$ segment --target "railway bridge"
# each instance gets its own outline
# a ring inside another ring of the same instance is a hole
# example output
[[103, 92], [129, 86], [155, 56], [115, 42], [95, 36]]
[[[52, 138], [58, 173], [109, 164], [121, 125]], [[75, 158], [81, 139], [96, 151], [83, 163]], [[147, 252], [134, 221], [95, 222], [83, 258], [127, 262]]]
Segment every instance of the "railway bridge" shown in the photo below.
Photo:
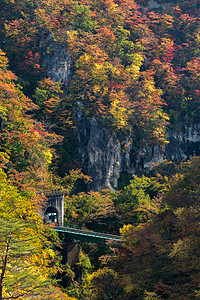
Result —
[[87, 230], [78, 229], [73, 226], [69, 224], [64, 225], [64, 192], [59, 190], [49, 190], [47, 191], [43, 191], [47, 199], [43, 206], [41, 211], [39, 213], [45, 223], [55, 223], [55, 227], [53, 229], [58, 232], [65, 234], [68, 240], [72, 240], [88, 242], [100, 243], [104, 243], [108, 240], [112, 240], [117, 242], [121, 242], [121, 237], [118, 235], [114, 235], [106, 233], [98, 232]]
[[64, 235], [63, 250], [63, 257], [64, 261], [68, 263], [71, 266], [75, 265], [79, 259], [79, 250], [78, 241], [88, 242], [93, 243], [104, 244], [110, 240], [117, 244], [121, 243], [121, 238], [119, 235], [115, 235], [101, 232], [97, 232], [89, 230], [85, 230], [76, 228], [70, 224], [64, 224], [64, 191], [56, 190], [52, 190], [48, 191], [44, 191], [42, 192], [45, 196], [47, 200], [45, 202], [40, 212], [38, 212], [41, 216], [44, 222], [50, 224], [54, 222], [55, 226], [51, 228], [59, 233]]

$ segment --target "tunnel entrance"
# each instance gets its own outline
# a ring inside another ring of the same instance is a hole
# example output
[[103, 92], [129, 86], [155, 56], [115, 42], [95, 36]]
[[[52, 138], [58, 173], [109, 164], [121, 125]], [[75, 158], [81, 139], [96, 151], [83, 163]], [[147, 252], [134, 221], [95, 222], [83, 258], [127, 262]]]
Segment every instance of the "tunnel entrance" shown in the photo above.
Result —
[[46, 223], [53, 223], [53, 221], [56, 225], [63, 226], [64, 222], [64, 193], [60, 191], [56, 190], [49, 190], [51, 191], [46, 191], [45, 194], [46, 198], [41, 208], [38, 212], [45, 224]]
[[58, 225], [58, 212], [56, 208], [52, 206], [51, 206], [47, 208], [44, 215], [45, 218], [44, 219], [45, 223], [57, 223]]

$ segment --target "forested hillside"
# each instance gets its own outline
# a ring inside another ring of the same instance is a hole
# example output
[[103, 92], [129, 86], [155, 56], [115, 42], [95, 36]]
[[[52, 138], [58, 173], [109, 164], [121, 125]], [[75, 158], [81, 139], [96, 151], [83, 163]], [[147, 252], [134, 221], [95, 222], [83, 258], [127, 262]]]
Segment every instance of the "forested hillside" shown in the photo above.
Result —
[[[200, 101], [200, 0], [155, 1], [137, 0], [1, 0], [0, 5], [0, 256], [0, 299], [125, 299], [200, 299], [200, 274], [199, 255], [200, 231], [199, 222], [200, 196], [199, 192], [200, 176], [200, 136], [199, 131]], [[65, 222], [93, 230], [122, 234], [122, 244], [117, 247], [111, 243], [104, 247], [80, 242], [79, 262], [70, 269], [62, 256], [63, 240], [42, 221], [37, 213], [45, 199], [45, 191], [56, 189], [65, 191]], [[150, 152], [152, 158], [146, 159]]]

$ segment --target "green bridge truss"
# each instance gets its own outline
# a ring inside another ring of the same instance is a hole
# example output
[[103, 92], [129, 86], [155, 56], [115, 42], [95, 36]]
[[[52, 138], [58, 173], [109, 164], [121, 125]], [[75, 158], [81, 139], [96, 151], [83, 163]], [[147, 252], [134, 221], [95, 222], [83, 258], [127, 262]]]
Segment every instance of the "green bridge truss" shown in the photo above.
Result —
[[102, 233], [86, 230], [77, 229], [68, 227], [54, 227], [53, 229], [58, 232], [66, 234], [67, 239], [94, 243], [102, 244], [109, 240], [120, 243], [121, 241], [121, 236], [108, 234], [106, 233]]

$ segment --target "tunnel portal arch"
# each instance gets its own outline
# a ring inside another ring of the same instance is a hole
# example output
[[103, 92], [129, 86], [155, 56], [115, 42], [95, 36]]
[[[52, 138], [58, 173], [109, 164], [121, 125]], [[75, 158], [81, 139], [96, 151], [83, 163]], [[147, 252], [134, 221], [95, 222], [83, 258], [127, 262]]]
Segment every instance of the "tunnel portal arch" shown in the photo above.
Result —
[[46, 190], [45, 195], [47, 199], [43, 205], [43, 206], [40, 212], [39, 213], [41, 216], [44, 222], [47, 223], [47, 221], [51, 221], [49, 223], [55, 222], [58, 226], [63, 226], [64, 224], [64, 193], [57, 191], [47, 191]]
[[44, 222], [47, 223], [51, 224], [52, 223], [58, 224], [58, 215], [59, 217], [58, 211], [55, 207], [51, 206], [49, 206], [46, 210], [44, 216]]

